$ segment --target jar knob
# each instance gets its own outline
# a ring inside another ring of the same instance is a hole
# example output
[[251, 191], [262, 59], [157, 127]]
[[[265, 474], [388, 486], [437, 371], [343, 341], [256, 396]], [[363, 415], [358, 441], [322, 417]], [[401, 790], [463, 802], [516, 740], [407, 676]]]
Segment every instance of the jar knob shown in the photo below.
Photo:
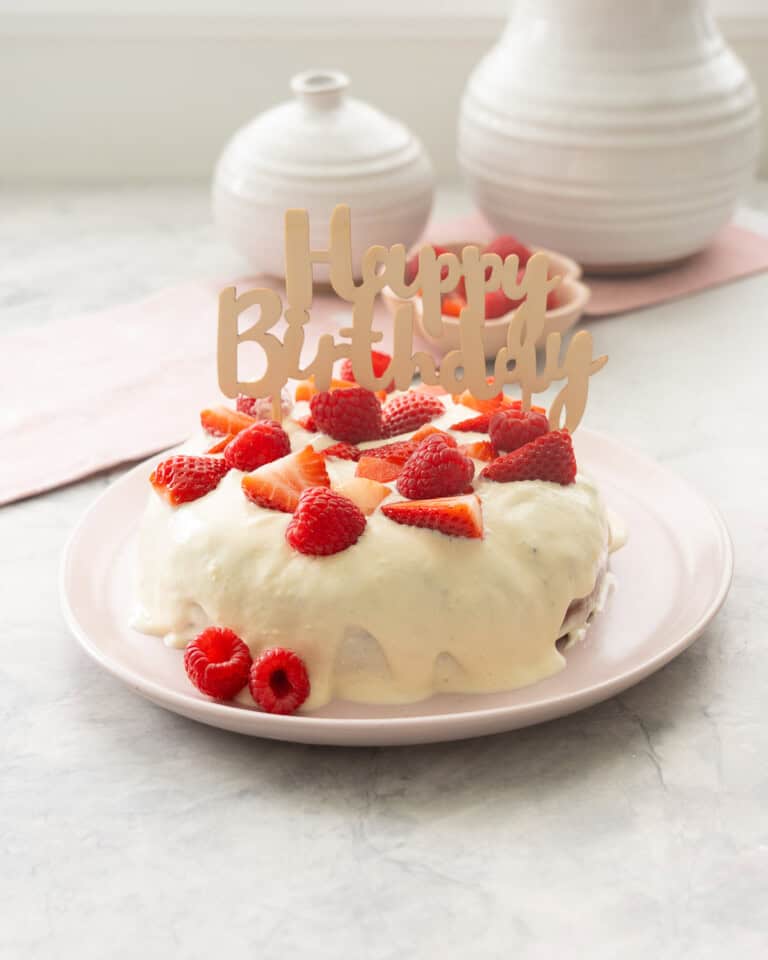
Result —
[[310, 69], [293, 76], [290, 83], [292, 91], [305, 106], [315, 109], [321, 109], [326, 110], [336, 108], [341, 102], [344, 91], [349, 84], [349, 77], [341, 71], [335, 70]]

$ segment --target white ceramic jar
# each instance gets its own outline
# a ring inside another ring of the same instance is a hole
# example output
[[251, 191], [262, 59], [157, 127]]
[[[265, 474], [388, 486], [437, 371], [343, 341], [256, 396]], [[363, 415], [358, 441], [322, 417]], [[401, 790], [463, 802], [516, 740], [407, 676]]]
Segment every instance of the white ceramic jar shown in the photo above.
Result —
[[[336, 204], [345, 203], [351, 207], [353, 263], [357, 270], [363, 253], [372, 243], [412, 245], [420, 237], [430, 213], [433, 193], [433, 168], [420, 142], [403, 125], [369, 105], [345, 95], [348, 78], [338, 71], [312, 70], [294, 76], [290, 84], [296, 98], [264, 112], [238, 131], [226, 146], [216, 166], [213, 187], [213, 214], [222, 231], [255, 271], [284, 276], [284, 212], [293, 206], [309, 209], [311, 241], [314, 248], [327, 248], [330, 216]], [[322, 268], [316, 268], [316, 277], [323, 279]]]
[[757, 98], [745, 69], [724, 42], [705, 0], [670, 0], [644, 4], [633, 0], [517, 0], [502, 39], [472, 73], [462, 101], [459, 135], [459, 159], [476, 202], [498, 232], [517, 233], [526, 243], [564, 251], [587, 267], [611, 270], [646, 269], [685, 257], [702, 248], [731, 216], [740, 193], [753, 173], [759, 146]]

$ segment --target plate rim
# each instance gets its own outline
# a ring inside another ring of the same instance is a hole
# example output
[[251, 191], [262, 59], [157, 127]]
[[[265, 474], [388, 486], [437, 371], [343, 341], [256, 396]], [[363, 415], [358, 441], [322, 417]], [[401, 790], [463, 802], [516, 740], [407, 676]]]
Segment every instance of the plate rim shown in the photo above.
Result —
[[[301, 732], [356, 733], [376, 732], [393, 735], [416, 732], [414, 739], [390, 742], [412, 743], [424, 742], [418, 735], [420, 730], [426, 735], [436, 727], [452, 723], [462, 725], [485, 721], [493, 727], [493, 721], [502, 718], [513, 720], [523, 714], [537, 714], [527, 722], [509, 726], [509, 731], [571, 714], [606, 700], [637, 684], [664, 666], [690, 646], [703, 632], [722, 608], [732, 583], [734, 571], [734, 549], [731, 536], [721, 511], [690, 482], [663, 464], [599, 431], [582, 428], [581, 433], [591, 435], [598, 443], [618, 444], [636, 459], [668, 472], [708, 511], [718, 535], [722, 565], [716, 591], [697, 620], [672, 643], [628, 671], [568, 693], [546, 697], [532, 702], [464, 710], [457, 713], [438, 713], [398, 717], [319, 717], [311, 715], [274, 715], [255, 710], [233, 709], [232, 705], [201, 699], [175, 691], [130, 669], [104, 652], [89, 636], [72, 607], [68, 591], [68, 583], [79, 540], [92, 516], [123, 484], [128, 485], [135, 474], [175, 448], [159, 452], [137, 463], [105, 488], [81, 514], [69, 534], [62, 551], [59, 569], [58, 587], [60, 606], [66, 625], [86, 654], [109, 673], [146, 698], [181, 715], [224, 729], [231, 729], [236, 716], [255, 728], [243, 734], [303, 742]], [[483, 735], [471, 729], [465, 736]], [[456, 733], [441, 739], [461, 739]], [[555, 714], [547, 714], [554, 707], [558, 707]]]

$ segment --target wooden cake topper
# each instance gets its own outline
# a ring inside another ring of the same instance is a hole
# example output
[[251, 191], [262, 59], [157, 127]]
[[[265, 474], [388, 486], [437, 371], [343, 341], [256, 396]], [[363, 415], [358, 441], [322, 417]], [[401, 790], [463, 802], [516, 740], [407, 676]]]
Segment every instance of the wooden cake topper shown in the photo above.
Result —
[[[507, 383], [520, 385], [523, 408], [530, 408], [532, 397], [557, 381], [566, 381], [548, 410], [551, 428], [565, 427], [572, 432], [580, 423], [587, 402], [589, 377], [603, 367], [608, 357], [593, 358], [592, 334], [584, 330], [573, 335], [562, 358], [562, 336], [553, 332], [546, 337], [542, 369], [537, 362], [536, 345], [546, 322], [546, 294], [558, 284], [559, 277], [548, 278], [548, 260], [544, 253], [534, 253], [518, 281], [518, 257], [481, 252], [477, 246], [465, 246], [460, 256], [449, 252], [438, 254], [427, 244], [418, 253], [418, 270], [409, 284], [405, 282], [406, 250], [402, 244], [370, 247], [363, 256], [360, 281], [356, 282], [353, 274], [349, 206], [340, 205], [332, 212], [328, 250], [311, 250], [307, 210], [289, 209], [285, 215], [286, 329], [282, 339], [271, 332], [284, 314], [280, 294], [269, 288], [254, 289], [238, 295], [234, 286], [222, 290], [219, 300], [218, 341], [218, 373], [220, 389], [227, 396], [272, 397], [273, 417], [281, 420], [280, 393], [287, 380], [314, 377], [318, 391], [329, 389], [334, 361], [349, 357], [357, 384], [372, 391], [384, 389], [393, 379], [397, 389], [406, 390], [417, 372], [425, 384], [440, 385], [450, 394], [469, 390], [477, 400], [492, 399]], [[383, 336], [372, 328], [375, 298], [386, 284], [404, 300], [422, 294], [424, 326], [433, 338], [442, 335], [441, 293], [453, 291], [464, 276], [467, 302], [460, 315], [460, 348], [445, 353], [438, 368], [431, 354], [413, 349], [414, 307], [411, 301], [400, 304], [393, 321], [393, 357], [388, 369], [377, 378], [371, 366], [371, 349]], [[338, 296], [352, 305], [352, 324], [339, 331], [344, 341], [326, 333], [319, 338], [314, 359], [303, 367], [300, 359], [313, 296], [313, 267], [315, 263], [328, 264], [331, 286]], [[496, 354], [492, 377], [487, 377], [483, 338], [485, 293], [501, 287], [508, 299], [524, 299], [509, 324], [506, 345]], [[238, 376], [238, 346], [245, 342], [254, 342], [265, 352], [266, 372], [257, 380], [242, 382]], [[239, 333], [239, 316], [252, 307], [259, 307], [258, 320]]]

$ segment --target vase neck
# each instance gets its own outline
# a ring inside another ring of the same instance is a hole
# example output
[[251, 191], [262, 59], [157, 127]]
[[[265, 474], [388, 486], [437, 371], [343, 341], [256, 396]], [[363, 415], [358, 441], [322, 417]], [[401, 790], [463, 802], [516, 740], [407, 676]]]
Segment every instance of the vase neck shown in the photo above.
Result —
[[294, 75], [291, 80], [291, 88], [294, 94], [306, 108], [316, 110], [328, 110], [336, 108], [341, 104], [345, 91], [349, 84], [349, 78], [342, 71], [313, 69]]

